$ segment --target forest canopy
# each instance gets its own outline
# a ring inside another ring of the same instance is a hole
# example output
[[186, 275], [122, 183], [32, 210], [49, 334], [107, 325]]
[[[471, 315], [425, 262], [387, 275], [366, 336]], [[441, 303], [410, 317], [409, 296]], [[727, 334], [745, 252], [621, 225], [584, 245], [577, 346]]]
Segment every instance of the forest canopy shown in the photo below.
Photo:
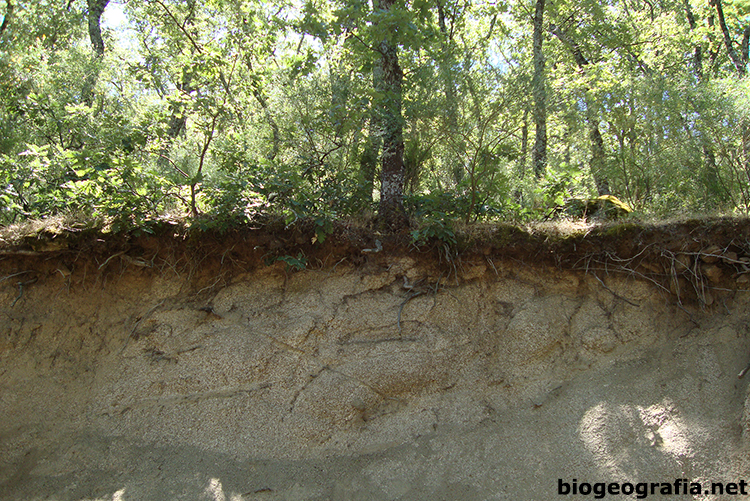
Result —
[[421, 0], [286, 0], [270, 2], [251, 0], [129, 0], [2, 0], [0, 31], [0, 225], [68, 213], [136, 227], [174, 215], [221, 228], [267, 213], [282, 214], [288, 222], [313, 217], [323, 239], [328, 222], [339, 218], [376, 216], [381, 229], [398, 230], [418, 220], [432, 221], [433, 234], [450, 221], [529, 220], [544, 218], [568, 201], [610, 196], [642, 214], [661, 216], [684, 212], [748, 214], [750, 207], [750, 89], [746, 78], [750, 37], [750, 0], [529, 0], [519, 1]]

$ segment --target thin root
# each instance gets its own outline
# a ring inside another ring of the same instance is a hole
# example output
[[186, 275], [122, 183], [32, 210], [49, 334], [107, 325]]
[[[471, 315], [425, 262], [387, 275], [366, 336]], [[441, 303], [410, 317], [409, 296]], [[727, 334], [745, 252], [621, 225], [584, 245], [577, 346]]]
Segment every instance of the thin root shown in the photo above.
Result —
[[38, 279], [38, 277], [34, 277], [34, 278], [25, 282], [19, 282], [17, 283], [19, 290], [19, 294], [16, 298], [12, 303], [10, 307], [13, 308], [18, 301], [19, 300], [20, 300], [23, 294], [23, 286], [25, 285], [29, 285], [35, 283]]

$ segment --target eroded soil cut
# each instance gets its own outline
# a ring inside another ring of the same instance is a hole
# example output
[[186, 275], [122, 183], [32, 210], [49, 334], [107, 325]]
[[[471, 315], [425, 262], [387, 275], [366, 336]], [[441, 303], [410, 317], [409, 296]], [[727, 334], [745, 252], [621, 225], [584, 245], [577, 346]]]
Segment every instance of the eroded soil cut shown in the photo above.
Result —
[[[749, 481], [747, 381], [738, 376], [750, 362], [750, 227], [745, 220], [728, 219], [655, 225], [622, 224], [532, 230], [508, 226], [475, 228], [452, 243], [436, 241], [413, 245], [408, 234], [387, 237], [340, 223], [323, 244], [313, 243], [314, 231], [305, 227], [232, 230], [222, 235], [186, 233], [166, 224], [152, 235], [114, 235], [57, 228], [5, 240], [0, 259], [0, 499], [109, 500], [206, 499], [217, 500], [554, 499], [559, 479], [582, 482], [673, 482], [678, 477], [701, 483]], [[705, 493], [693, 499], [725, 499]]]

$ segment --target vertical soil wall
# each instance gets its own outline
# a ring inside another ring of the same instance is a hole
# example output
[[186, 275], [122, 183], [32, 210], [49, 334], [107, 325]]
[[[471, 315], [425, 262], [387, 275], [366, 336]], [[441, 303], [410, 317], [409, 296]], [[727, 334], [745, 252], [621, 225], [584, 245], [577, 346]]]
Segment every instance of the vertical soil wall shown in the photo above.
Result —
[[750, 361], [750, 293], [715, 286], [710, 304], [682, 301], [665, 287], [633, 274], [597, 272], [480, 254], [450, 262], [412, 253], [381, 253], [338, 259], [295, 273], [284, 265], [221, 268], [233, 258], [227, 247], [211, 266], [181, 267], [176, 259], [157, 266], [129, 250], [93, 261], [59, 254], [33, 254], [0, 260], [4, 282], [0, 284], [0, 500], [52, 500], [543, 500], [587, 497], [558, 495], [571, 483], [656, 484], [646, 497], [663, 500], [665, 486], [681, 478], [703, 487], [692, 499], [739, 499], [743, 496], [712, 495], [710, 483], [749, 481], [747, 380], [737, 376]]

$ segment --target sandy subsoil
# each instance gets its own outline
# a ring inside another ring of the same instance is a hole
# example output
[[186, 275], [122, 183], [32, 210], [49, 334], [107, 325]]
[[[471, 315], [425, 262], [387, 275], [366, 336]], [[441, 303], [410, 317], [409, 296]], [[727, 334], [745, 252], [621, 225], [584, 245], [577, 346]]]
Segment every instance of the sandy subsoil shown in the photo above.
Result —
[[[258, 234], [206, 239], [202, 244], [172, 236], [65, 240], [49, 237], [0, 250], [0, 500], [539, 500], [594, 497], [558, 495], [558, 483], [654, 483], [651, 499], [741, 499], [747, 496], [706, 494], [711, 482], [750, 482], [748, 378], [737, 378], [750, 361], [750, 295], [745, 277], [750, 258], [745, 225], [649, 229], [626, 227], [611, 234], [550, 241], [542, 238], [516, 246], [485, 239], [458, 253], [439, 245], [420, 250], [386, 243], [379, 253], [374, 242], [352, 237], [311, 252], [307, 236]], [[701, 493], [687, 497], [659, 495], [682, 478], [701, 484]], [[306, 259], [306, 270], [296, 271], [273, 257], [301, 255]], [[632, 499], [636, 496], [606, 495], [605, 499]]]

